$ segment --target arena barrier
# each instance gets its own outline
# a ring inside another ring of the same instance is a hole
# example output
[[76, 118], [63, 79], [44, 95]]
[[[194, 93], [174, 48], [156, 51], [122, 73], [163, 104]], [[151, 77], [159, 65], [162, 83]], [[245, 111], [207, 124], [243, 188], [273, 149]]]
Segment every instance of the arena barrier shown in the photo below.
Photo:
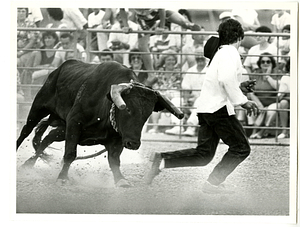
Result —
[[[255, 128], [260, 129], [268, 129], [274, 131], [274, 139], [266, 141], [264, 140], [250, 140], [250, 144], [255, 145], [274, 145], [289, 146], [289, 140], [279, 141], [277, 137], [282, 129], [290, 130], [290, 126], [284, 128], [279, 126], [279, 118], [277, 113], [276, 115], [275, 126], [268, 127], [243, 126], [247, 130], [251, 130]], [[25, 123], [28, 112], [32, 103], [33, 97], [27, 98], [22, 99], [17, 98], [17, 133]], [[91, 46], [92, 38], [92, 33], [123, 33], [123, 31], [100, 29], [87, 29], [86, 42], [86, 59], [83, 60], [91, 63], [91, 56], [96, 54], [103, 53], [103, 51], [92, 50]], [[181, 134], [164, 139], [162, 140], [160, 135], [152, 138], [144, 138], [143, 140], [147, 141], [162, 142], [167, 141], [172, 142], [197, 143], [197, 137], [186, 137]], [[204, 35], [206, 36], [217, 35], [217, 32], [200, 31], [202, 32], [192, 32], [166, 31], [162, 33], [180, 35], [181, 47], [178, 54], [180, 63], [182, 63], [182, 55], [196, 55], [194, 54], [183, 54], [182, 52], [183, 36], [188, 34], [195, 35]], [[18, 31], [31, 31], [42, 32], [46, 31], [69, 32], [73, 32], [75, 41], [78, 37], [78, 31], [74, 29], [59, 29], [37, 28], [17, 28]], [[23, 90], [24, 94], [30, 96], [29, 93], [36, 93], [42, 85], [26, 84], [22, 83], [17, 85], [18, 89]], [[275, 37], [278, 41], [280, 37], [290, 37], [290, 34], [284, 33], [245, 33], [245, 36], [260, 36]], [[169, 127], [180, 126], [182, 133], [184, 128], [188, 126], [181, 121], [180, 124], [176, 124], [164, 123], [155, 124], [147, 122], [146, 127], [157, 125], [167, 128]], [[17, 67], [17, 71], [31, 70], [32, 71], [40, 69], [48, 69], [50, 68], [38, 67]], [[290, 109], [277, 109], [278, 103], [278, 98], [276, 98], [276, 109], [272, 109], [278, 113], [281, 111], [285, 111], [290, 113]], [[279, 54], [279, 47], [277, 55], [272, 55], [278, 62], [279, 58], [288, 57]], [[153, 34], [153, 31], [132, 31], [129, 33], [142, 33]], [[110, 51], [115, 54], [128, 54], [128, 52], [122, 51]], [[179, 108], [183, 109], [193, 109], [193, 107], [187, 107], [183, 106], [181, 100]], [[32, 51], [39, 50], [41, 49], [22, 49], [25, 51]], [[75, 54], [77, 50], [76, 48], [62, 51], [74, 51]], [[182, 92], [187, 90], [180, 89], [180, 95], [182, 98]], [[136, 52], [139, 54], [150, 54], [146, 52]], [[182, 72], [180, 67], [179, 73], [182, 75], [187, 72]], [[245, 55], [242, 57], [251, 56], [260, 56], [258, 55]], [[150, 72], [152, 71], [145, 70], [142, 72]], [[257, 74], [247, 74], [244, 75], [259, 75]], [[235, 108], [238, 110], [244, 110], [241, 108]], [[157, 53], [151, 52], [152, 56]], [[50, 50], [54, 52], [58, 50]], [[155, 70], [151, 72], [159, 72]], [[195, 128], [199, 126], [191, 126]]]

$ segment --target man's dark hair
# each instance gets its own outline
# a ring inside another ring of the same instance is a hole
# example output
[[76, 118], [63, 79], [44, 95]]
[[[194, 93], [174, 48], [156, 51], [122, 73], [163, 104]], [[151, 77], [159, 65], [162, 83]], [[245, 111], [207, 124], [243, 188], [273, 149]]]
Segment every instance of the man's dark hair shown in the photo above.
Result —
[[72, 34], [68, 32], [63, 32], [65, 33], [61, 33], [60, 38], [70, 38], [70, 41], [73, 41], [73, 37], [74, 38]]
[[99, 57], [102, 56], [111, 56], [112, 60], [114, 57], [112, 51], [113, 50], [107, 49], [103, 49], [101, 53], [99, 53]]
[[240, 38], [243, 39], [244, 37], [244, 31], [241, 24], [236, 20], [232, 19], [228, 19], [226, 20], [220, 24], [218, 30], [220, 42], [219, 45], [226, 45], [231, 44], [237, 42]]
[[272, 33], [272, 31], [269, 27], [265, 26], [262, 26], [258, 27], [255, 31], [255, 32], [268, 33]]
[[51, 16], [54, 20], [59, 21], [63, 19], [63, 12], [61, 8], [47, 8], [47, 13], [48, 11], [49, 16]]

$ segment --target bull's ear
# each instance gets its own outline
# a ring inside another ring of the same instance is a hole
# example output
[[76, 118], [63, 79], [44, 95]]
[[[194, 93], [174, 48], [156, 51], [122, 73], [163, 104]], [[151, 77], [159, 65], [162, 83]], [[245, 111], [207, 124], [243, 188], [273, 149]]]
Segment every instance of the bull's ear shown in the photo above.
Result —
[[175, 106], [174, 105], [167, 97], [163, 96], [160, 92], [156, 91], [155, 92], [157, 96], [158, 100], [154, 108], [154, 111], [161, 111], [165, 109], [167, 110], [179, 119], [182, 119], [184, 117], [184, 113]]

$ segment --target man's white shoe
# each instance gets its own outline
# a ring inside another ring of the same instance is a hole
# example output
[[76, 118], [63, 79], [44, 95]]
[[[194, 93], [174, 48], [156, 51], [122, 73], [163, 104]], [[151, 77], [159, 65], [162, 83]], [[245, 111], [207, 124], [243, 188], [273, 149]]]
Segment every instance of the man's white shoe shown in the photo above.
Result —
[[184, 131], [182, 135], [187, 136], [195, 136], [195, 127], [188, 127], [185, 132]]
[[233, 194], [234, 192], [234, 191], [227, 189], [224, 184], [221, 184], [217, 186], [215, 185], [210, 184], [208, 181], [206, 181], [203, 186], [202, 190], [204, 193], [211, 194]]
[[179, 135], [180, 133], [180, 126], [174, 126], [174, 127], [165, 131], [166, 134], [175, 135]]

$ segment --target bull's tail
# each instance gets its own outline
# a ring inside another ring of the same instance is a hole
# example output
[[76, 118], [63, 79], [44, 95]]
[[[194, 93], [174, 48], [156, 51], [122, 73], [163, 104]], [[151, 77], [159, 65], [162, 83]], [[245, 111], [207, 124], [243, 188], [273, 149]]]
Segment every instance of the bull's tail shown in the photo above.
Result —
[[35, 134], [32, 140], [32, 144], [35, 150], [36, 152], [41, 143], [41, 139], [44, 133], [50, 124], [49, 123], [48, 119], [43, 119], [45, 120], [40, 121], [36, 127], [35, 132]]

